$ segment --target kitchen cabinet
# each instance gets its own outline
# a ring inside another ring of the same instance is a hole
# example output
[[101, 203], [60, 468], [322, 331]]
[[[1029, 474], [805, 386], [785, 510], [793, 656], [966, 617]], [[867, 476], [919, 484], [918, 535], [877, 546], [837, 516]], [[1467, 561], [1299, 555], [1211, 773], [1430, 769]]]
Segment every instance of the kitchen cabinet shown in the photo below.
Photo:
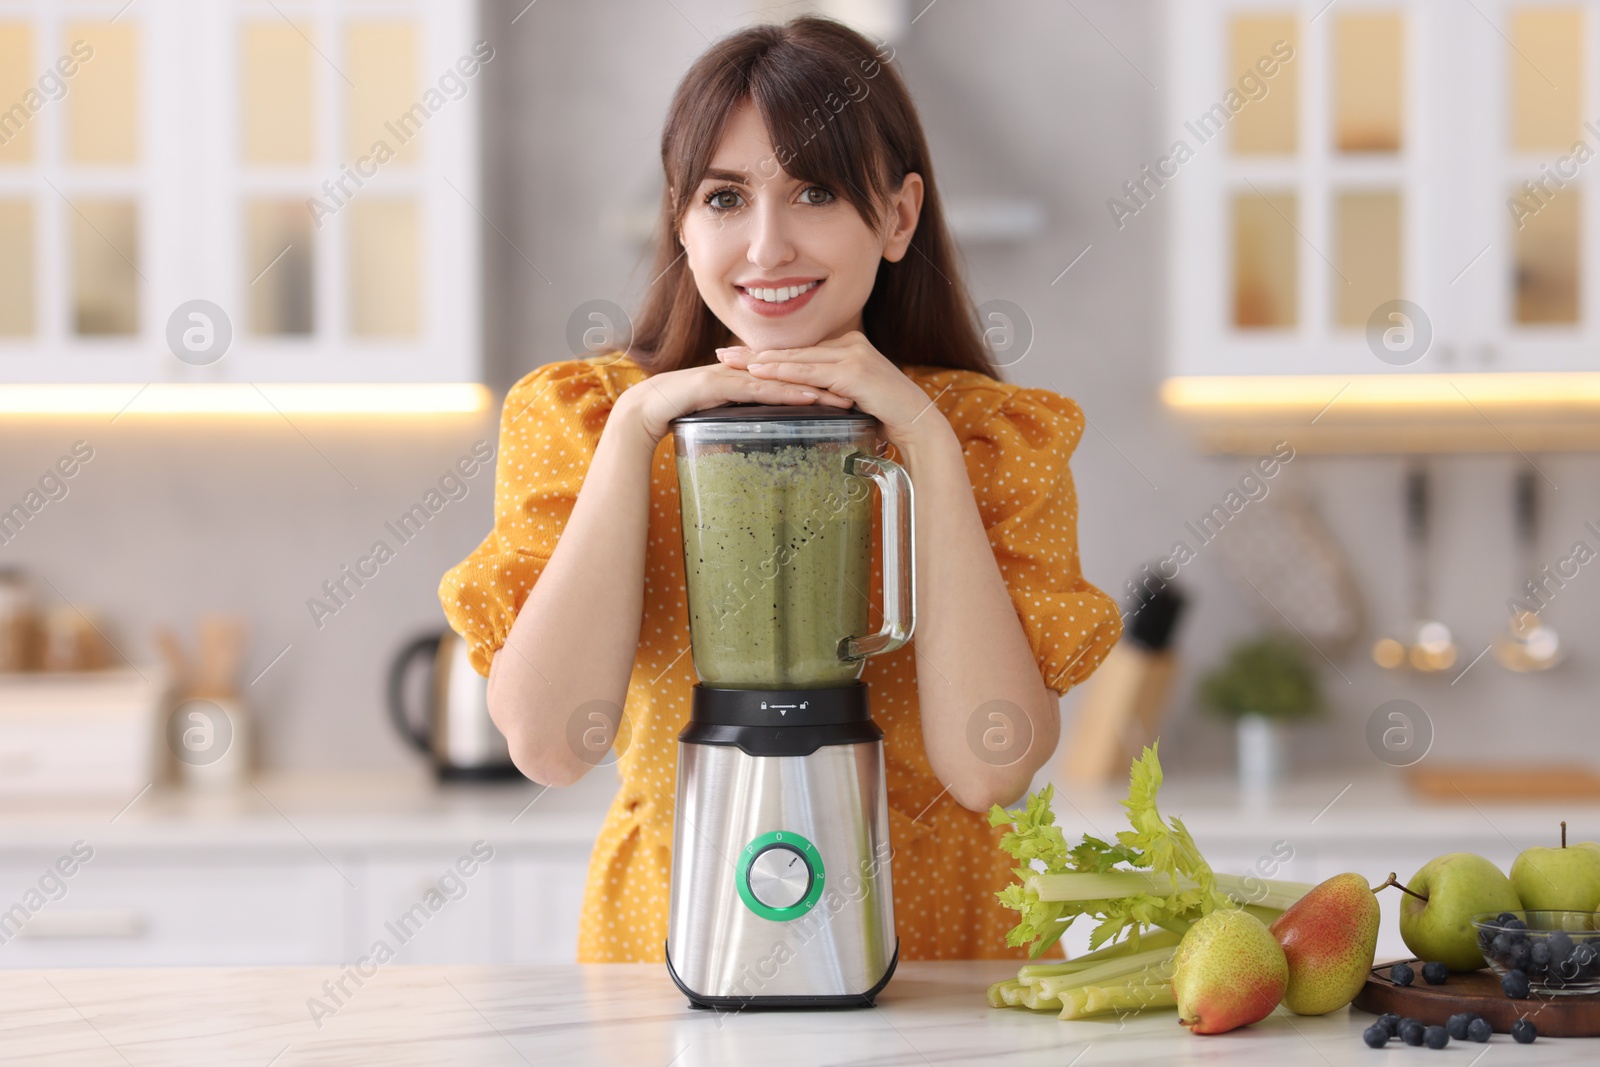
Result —
[[576, 938], [589, 857], [588, 847], [570, 847], [540, 857], [520, 860], [512, 867], [510, 916], [511, 956], [516, 963], [535, 964], [571, 963], [576, 961]]
[[510, 856], [498, 855], [487, 864], [471, 863], [474, 873], [465, 877], [455, 865], [470, 851], [415, 850], [397, 855], [385, 854], [368, 858], [360, 866], [358, 905], [346, 958], [361, 958], [380, 941], [391, 949], [397, 962], [437, 964], [464, 963], [513, 963], [509, 930], [515, 922], [510, 886], [512, 879]]
[[480, 373], [478, 110], [493, 49], [477, 32], [477, 5], [446, 0], [368, 0], [360, 4], [294, 2], [221, 4], [192, 0], [148, 0], [136, 5], [62, 5], [49, 0], [8, 3], [0, 27], [0, 107], [21, 101], [0, 118], [0, 383], [202, 383], [475, 382]]
[[1600, 448], [1600, 371], [1592, 356], [1600, 336], [1600, 226], [1591, 204], [1600, 185], [1600, 77], [1600, 2], [1394, 0], [1356, 5], [1248, 0], [1170, 4], [1169, 110], [1159, 156], [1107, 203], [1119, 228], [1140, 223], [1145, 207], [1170, 200], [1172, 313], [1166, 403], [1204, 426], [1282, 416], [1298, 447], [1405, 451]]
[[[149, 791], [122, 812], [126, 797], [49, 801], [0, 799], [0, 968], [38, 967], [352, 963], [370, 954], [381, 938], [399, 962], [411, 964], [563, 963], [575, 961], [578, 919], [589, 850], [616, 785], [615, 773], [595, 772], [571, 788], [543, 792], [530, 782], [441, 788], [426, 776], [347, 775], [268, 777], [239, 792], [192, 793], [169, 787]], [[72, 850], [93, 852], [66, 878], [51, 875]]]
[[[296, 856], [238, 849], [102, 848], [66, 884], [66, 895], [44, 907], [13, 935], [9, 924], [2, 931], [10, 938], [0, 949], [0, 965], [10, 967], [336, 963], [344, 951], [346, 888], [335, 870], [319, 862], [308, 863]], [[0, 886], [8, 903], [18, 901], [57, 857], [51, 853], [11, 854], [0, 867]]]

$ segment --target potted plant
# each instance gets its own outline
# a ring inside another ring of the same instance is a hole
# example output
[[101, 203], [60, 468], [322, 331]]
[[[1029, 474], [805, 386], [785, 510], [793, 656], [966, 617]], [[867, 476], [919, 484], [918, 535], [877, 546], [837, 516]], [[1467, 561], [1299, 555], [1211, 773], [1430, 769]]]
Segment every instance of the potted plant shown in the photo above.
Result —
[[1283, 777], [1284, 765], [1281, 725], [1318, 716], [1324, 709], [1319, 676], [1296, 638], [1278, 632], [1234, 645], [1225, 662], [1202, 678], [1199, 690], [1200, 702], [1209, 710], [1236, 722], [1240, 787], [1247, 795], [1269, 792]]

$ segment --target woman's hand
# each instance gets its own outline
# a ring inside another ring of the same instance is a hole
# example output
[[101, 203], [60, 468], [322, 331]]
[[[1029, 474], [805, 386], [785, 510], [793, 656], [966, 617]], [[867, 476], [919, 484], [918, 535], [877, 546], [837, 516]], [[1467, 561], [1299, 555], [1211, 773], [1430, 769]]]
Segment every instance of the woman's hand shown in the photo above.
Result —
[[625, 410], [633, 415], [653, 446], [669, 432], [671, 421], [681, 415], [730, 403], [748, 403], [801, 406], [815, 404], [845, 408], [852, 406], [852, 400], [809, 384], [762, 377], [730, 364], [720, 363], [653, 375], [623, 393], [614, 410]]
[[754, 351], [741, 345], [717, 350], [719, 359], [728, 367], [745, 369], [756, 378], [824, 390], [832, 396], [843, 397], [880, 421], [889, 440], [905, 453], [919, 433], [949, 429], [925, 392], [874, 347], [862, 332], [853, 331], [807, 348]]

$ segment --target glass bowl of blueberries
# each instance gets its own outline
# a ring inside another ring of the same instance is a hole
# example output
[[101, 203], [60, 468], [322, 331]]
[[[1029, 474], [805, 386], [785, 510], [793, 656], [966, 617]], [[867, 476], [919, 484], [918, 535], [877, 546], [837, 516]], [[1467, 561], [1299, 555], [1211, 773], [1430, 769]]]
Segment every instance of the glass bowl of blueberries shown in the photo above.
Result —
[[1522, 984], [1513, 975], [1524, 975], [1530, 992], [1546, 995], [1588, 994], [1600, 991], [1600, 913], [1579, 911], [1523, 910], [1474, 915], [1472, 925], [1477, 931], [1477, 943], [1496, 976]]

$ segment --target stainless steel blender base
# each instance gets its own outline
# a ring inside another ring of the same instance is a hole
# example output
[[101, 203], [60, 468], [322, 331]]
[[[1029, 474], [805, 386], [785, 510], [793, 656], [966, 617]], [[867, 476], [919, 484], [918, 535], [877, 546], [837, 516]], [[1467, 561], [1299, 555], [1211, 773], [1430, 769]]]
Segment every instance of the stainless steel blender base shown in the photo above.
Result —
[[679, 976], [673, 966], [669, 949], [666, 956], [667, 969], [674, 983], [688, 999], [691, 1007], [698, 1009], [728, 1011], [786, 1009], [843, 1009], [873, 1006], [876, 997], [889, 982], [897, 966], [899, 945], [897, 938], [895, 948], [884, 976], [874, 987], [859, 995], [833, 996], [708, 997], [699, 995], [689, 988]]
[[804, 756], [752, 756], [736, 745], [680, 742], [667, 958], [672, 977], [694, 1006], [722, 1008], [867, 1006], [888, 981], [898, 957], [889, 871], [890, 852], [881, 741], [826, 745]]

